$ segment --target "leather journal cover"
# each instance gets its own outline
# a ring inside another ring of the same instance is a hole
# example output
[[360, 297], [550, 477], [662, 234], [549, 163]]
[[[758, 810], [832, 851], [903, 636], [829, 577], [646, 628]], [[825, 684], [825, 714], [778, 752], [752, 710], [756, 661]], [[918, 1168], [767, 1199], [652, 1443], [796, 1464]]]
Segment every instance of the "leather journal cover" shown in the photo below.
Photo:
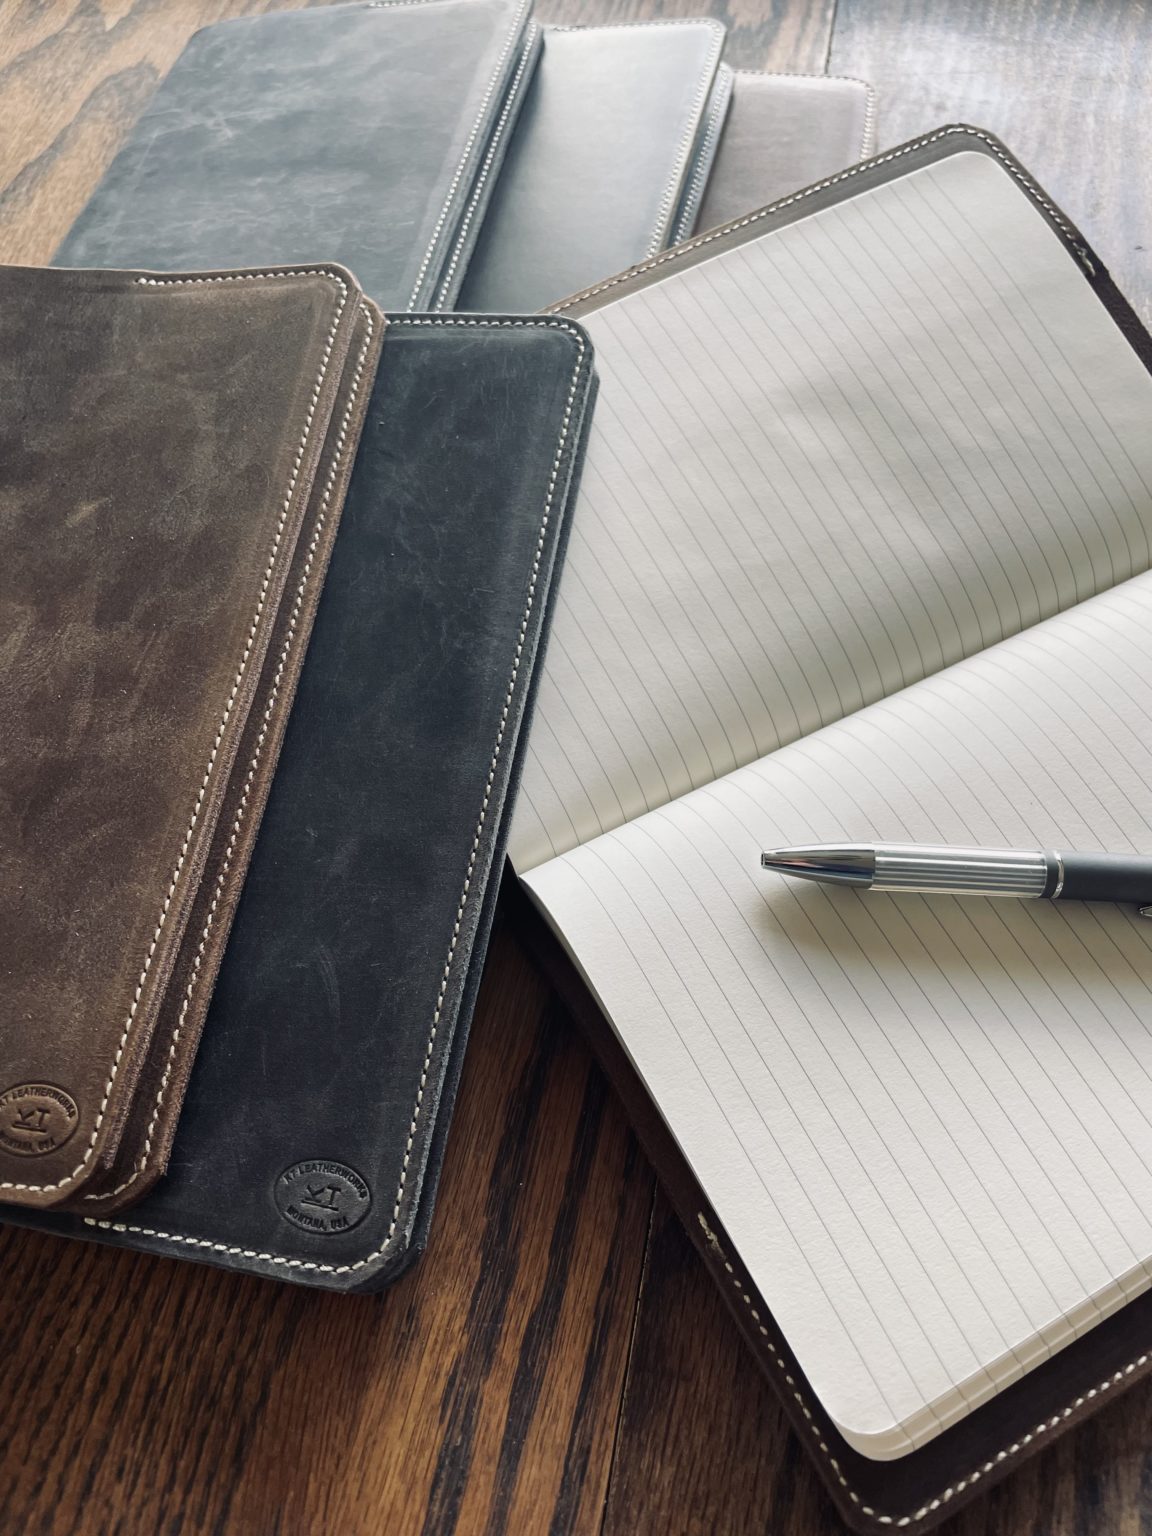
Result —
[[584, 28], [543, 28], [543, 53], [517, 121], [504, 130], [510, 136], [456, 306], [463, 311], [535, 310], [669, 245], [682, 195], [691, 174], [715, 81], [726, 29], [709, 19]]
[[0, 1035], [0, 1192], [16, 1206], [45, 1207], [115, 1201], [136, 1177], [144, 1187], [163, 1166], [208, 999], [272, 773], [337, 524], [380, 340], [381, 318], [340, 267], [193, 275], [0, 268], [0, 433], [5, 441], [0, 593], [5, 619], [0, 793], [5, 853], [0, 871], [3, 1025]]
[[[568, 609], [585, 597], [563, 585], [512, 835], [522, 929], [597, 1048], [674, 1203], [846, 1521], [861, 1532], [928, 1529], [1152, 1368], [1152, 1292], [1147, 1291], [1141, 1160], [1109, 1116], [1147, 1115], [1147, 926], [1120, 909], [1033, 916], [1030, 904], [913, 898], [799, 896], [756, 879], [746, 825], [818, 803], [892, 818], [993, 816], [1012, 845], [1013, 816], [1108, 814], [1137, 847], [1152, 837], [1143, 775], [1152, 705], [1136, 638], [1151, 592], [1152, 461], [1143, 424], [1152, 387], [1152, 342], [1081, 234], [993, 136], [963, 125], [942, 129], [690, 241], [557, 307], [588, 319], [607, 399], [592, 434], [567, 569], [587, 579], [602, 536], [623, 539], [610, 591], [592, 590], [606, 633], [578, 639]], [[950, 595], [976, 591], [979, 570], [997, 573], [1001, 618], [934, 662], [896, 631], [935, 580]], [[833, 645], [850, 645], [836, 601], [902, 657], [890, 681], [861, 699], [840, 698], [811, 665], [826, 620]], [[767, 499], [778, 566], [807, 572], [787, 590], [748, 588], [739, 524]], [[882, 477], [914, 464], [915, 499], [883, 520], [883, 579], [842, 571], [824, 545], [824, 518], [844, 559], [876, 537], [866, 512], [906, 494]], [[723, 645], [744, 658], [739, 710], [712, 675]], [[1063, 966], [1079, 1000], [1067, 1031], [1048, 991]], [[557, 697], [611, 775], [585, 774]], [[680, 361], [675, 409], [657, 419], [665, 352]], [[772, 699], [791, 698], [803, 717], [757, 715], [754, 678]], [[775, 676], [755, 659], [777, 622], [788, 625]], [[649, 620], [626, 571], [634, 538], [653, 609]], [[1117, 1220], [1082, 1229], [1115, 1180]], [[578, 796], [542, 779], [538, 756], [581, 784]], [[604, 495], [600, 433], [609, 433], [614, 480]], [[623, 772], [610, 769], [638, 726], [644, 735]], [[919, 530], [911, 566], [898, 553], [909, 525]], [[856, 581], [885, 616], [874, 631]], [[655, 444], [674, 438], [683, 478]], [[712, 613], [697, 599], [712, 583], [723, 598]], [[764, 472], [757, 442], [784, 456]], [[761, 736], [737, 755], [740, 726]], [[846, 480], [824, 480], [831, 452]], [[667, 1062], [668, 1096], [652, 1097]], [[1067, 556], [1068, 585], [1050, 579]]]
[[430, 309], [496, 123], [514, 110], [506, 99], [514, 79], [519, 92], [530, 77], [536, 54], [528, 29], [529, 0], [399, 0], [281, 12], [229, 20], [206, 28], [192, 38], [135, 127], [57, 253], [54, 265], [173, 269], [337, 260], [352, 269], [366, 292], [385, 309]]
[[562, 318], [391, 317], [361, 445], [283, 747], [190, 1081], [166, 1177], [124, 1215], [6, 1212], [53, 1230], [344, 1291], [374, 1290], [395, 1278], [423, 1246], [495, 899], [524, 722], [593, 391], [592, 352], [580, 327]]
[[865, 82], [845, 77], [797, 75], [742, 70], [733, 72], [731, 98], [719, 133], [712, 166], [700, 198], [679, 223], [677, 239], [728, 222], [846, 168], [875, 152], [875, 100], [872, 88]]
[[[693, 232], [705, 190], [712, 176], [730, 108], [736, 72], [722, 64], [718, 69], [708, 105], [698, 133], [696, 144], [669, 240], [669, 245], [681, 242]], [[805, 184], [802, 178], [796, 185]]]

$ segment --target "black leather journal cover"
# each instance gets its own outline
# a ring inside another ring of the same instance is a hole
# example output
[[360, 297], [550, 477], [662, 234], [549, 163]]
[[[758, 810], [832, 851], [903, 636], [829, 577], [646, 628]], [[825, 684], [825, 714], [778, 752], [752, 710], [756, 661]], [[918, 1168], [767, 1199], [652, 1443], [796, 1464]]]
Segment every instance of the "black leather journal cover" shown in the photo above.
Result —
[[167, 1175], [138, 1206], [110, 1220], [8, 1210], [6, 1215], [59, 1231], [345, 1291], [372, 1290], [394, 1279], [424, 1243], [440, 1159], [495, 899], [517, 754], [592, 391], [591, 352], [581, 328], [565, 320], [404, 316], [391, 319], [359, 453], [278, 765], [191, 1077]]
[[[1152, 1370], [1152, 1291], [1141, 1295], [919, 1449], [894, 1460], [872, 1460], [850, 1446], [825, 1413], [658, 1110], [654, 1106], [620, 1042], [555, 935], [523, 891], [509, 891], [518, 928], [579, 1021], [622, 1098], [645, 1149], [767, 1378], [775, 1385], [801, 1444], [807, 1449], [845, 1520], [859, 1532], [924, 1532], [1008, 1473], [1020, 1462]], [[700, 236], [556, 306], [556, 311], [578, 316], [750, 239], [949, 155], [973, 150], [996, 158], [1018, 180], [1076, 260], [1101, 301], [1147, 368], [1152, 369], [1152, 340], [1081, 234], [995, 138], [979, 129], [960, 125], [945, 127]]]
[[382, 0], [376, 3], [281, 12], [234, 19], [206, 28], [193, 36], [54, 257], [56, 266], [129, 267], [161, 270], [340, 261], [355, 273], [366, 293], [386, 309], [429, 309], [513, 78], [521, 89], [532, 72], [526, 0]]
[[582, 28], [544, 28], [543, 53], [515, 125], [502, 125], [494, 140], [508, 139], [503, 163], [455, 307], [468, 311], [538, 310], [583, 286], [669, 245], [683, 191], [692, 173], [726, 30], [714, 20], [672, 20], [652, 23]]

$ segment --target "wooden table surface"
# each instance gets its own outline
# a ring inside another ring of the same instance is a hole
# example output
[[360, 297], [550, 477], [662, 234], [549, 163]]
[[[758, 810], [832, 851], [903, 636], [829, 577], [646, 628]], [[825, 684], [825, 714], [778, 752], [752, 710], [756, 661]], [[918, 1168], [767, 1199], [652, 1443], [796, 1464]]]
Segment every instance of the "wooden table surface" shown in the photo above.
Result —
[[[843, 1529], [662, 1197], [615, 1101], [558, 1004], [508, 931], [497, 931], [470, 1046], [429, 1254], [384, 1297], [342, 1298], [9, 1229], [0, 1232], [0, 1536], [380, 1533], [650, 1536], [811, 1536]], [[878, 86], [881, 146], [959, 118], [997, 131], [1086, 232], [1146, 320], [1152, 317], [1152, 14], [1141, 0], [594, 0], [541, 0], [544, 19], [594, 23], [712, 12], [731, 26], [730, 57], [741, 67], [859, 75]], [[0, 0], [0, 261], [45, 262], [190, 32], [225, 15], [274, 8], [259, 0]], [[947, 1526], [948, 1536], [1133, 1534], [1152, 1525], [1152, 1383], [1146, 1383], [1041, 1455]]]

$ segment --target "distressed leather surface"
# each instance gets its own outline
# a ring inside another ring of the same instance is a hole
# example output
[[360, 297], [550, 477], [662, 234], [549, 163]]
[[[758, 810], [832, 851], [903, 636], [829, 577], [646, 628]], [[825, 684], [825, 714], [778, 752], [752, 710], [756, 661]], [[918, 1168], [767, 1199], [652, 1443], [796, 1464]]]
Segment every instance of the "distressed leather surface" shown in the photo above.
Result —
[[662, 249], [668, 242], [716, 74], [725, 31], [718, 22], [703, 20], [582, 28], [545, 28], [543, 52], [516, 125], [455, 307], [465, 311], [535, 310]]
[[865, 82], [847, 78], [734, 71], [732, 98], [713, 164], [693, 226], [685, 224], [681, 237], [728, 222], [848, 167], [872, 153], [875, 133], [872, 90]]
[[207, 27], [192, 38], [56, 254], [54, 265], [184, 269], [334, 261], [347, 265], [382, 308], [428, 308], [525, 39], [529, 0], [407, 0], [394, 4], [336, 6], [238, 18]]
[[505, 814], [591, 392], [591, 351], [580, 329], [568, 322], [430, 316], [391, 320], [367, 423], [281, 756], [187, 1093], [167, 1176], [144, 1201], [118, 1220], [46, 1216], [38, 1225], [333, 1288], [371, 1289], [396, 1276], [423, 1242], [502, 858]]
[[[0, 627], [0, 844], [0, 1009], [0, 1189], [7, 1201], [39, 1207], [77, 1201], [146, 1157], [131, 1105], [156, 1051], [164, 1055], [168, 1112], [174, 1113], [195, 1040], [310, 625], [313, 598], [340, 511], [341, 475], [328, 428], [341, 422], [341, 460], [354, 450], [365, 400], [351, 396], [347, 363], [355, 346], [362, 377], [375, 367], [369, 308], [342, 269], [153, 279], [140, 274], [0, 268]], [[159, 1032], [174, 1007], [183, 1027], [173, 1041]]]

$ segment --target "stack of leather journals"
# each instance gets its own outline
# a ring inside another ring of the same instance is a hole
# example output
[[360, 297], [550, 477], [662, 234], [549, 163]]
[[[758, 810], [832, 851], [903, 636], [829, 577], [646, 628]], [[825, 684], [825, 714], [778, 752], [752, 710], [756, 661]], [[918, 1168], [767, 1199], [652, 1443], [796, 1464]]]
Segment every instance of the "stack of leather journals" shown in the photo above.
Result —
[[508, 904], [595, 1043], [688, 1227], [847, 1518], [861, 1529], [926, 1527], [1144, 1371], [1152, 1357], [1152, 934], [1125, 910], [794, 889], [757, 868], [761, 847], [840, 838], [1152, 849], [1152, 692], [1140, 661], [1152, 607], [1152, 343], [1082, 235], [995, 138], [974, 128], [945, 128], [872, 159], [873, 99], [862, 83], [731, 71], [715, 21], [559, 29], [508, 0], [422, 0], [269, 14], [218, 24], [192, 38], [47, 269], [0, 269], [4, 443], [0, 777], [0, 1182], [5, 1220], [347, 1292], [391, 1282], [423, 1248], [506, 850], [519, 877]]

